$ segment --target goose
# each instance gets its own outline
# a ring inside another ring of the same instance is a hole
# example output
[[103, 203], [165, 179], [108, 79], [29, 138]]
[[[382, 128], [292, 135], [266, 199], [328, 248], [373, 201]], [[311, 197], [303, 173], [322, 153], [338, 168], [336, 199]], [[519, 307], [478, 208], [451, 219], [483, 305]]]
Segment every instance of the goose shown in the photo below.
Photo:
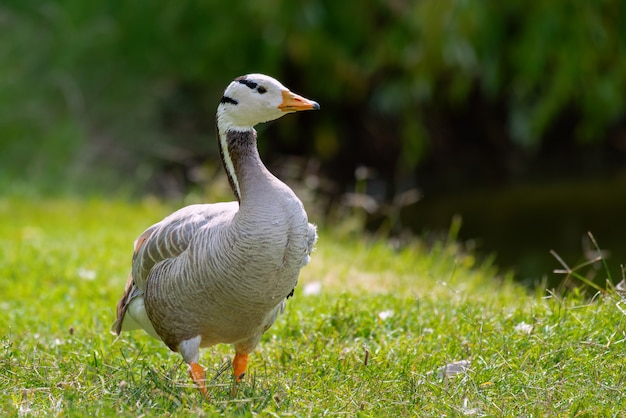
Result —
[[262, 162], [258, 152], [255, 125], [277, 119], [286, 114], [306, 110], [319, 110], [319, 104], [292, 92], [274, 78], [260, 74], [249, 74], [237, 78], [228, 85], [219, 103], [216, 116], [218, 145], [222, 162], [236, 201], [193, 205], [183, 207], [147, 229], [135, 240], [131, 271], [122, 297], [117, 306], [117, 317], [110, 330], [118, 337], [122, 331], [142, 329], [151, 336], [161, 340], [169, 349], [180, 354], [187, 365], [191, 379], [201, 392], [207, 397], [204, 368], [199, 364], [199, 349], [221, 343], [234, 345], [235, 355], [232, 364], [236, 382], [240, 382], [245, 376], [249, 355], [285, 308], [287, 298], [293, 295], [301, 268], [308, 263], [317, 239], [316, 225], [310, 224], [302, 203], [291, 189], [271, 173]]

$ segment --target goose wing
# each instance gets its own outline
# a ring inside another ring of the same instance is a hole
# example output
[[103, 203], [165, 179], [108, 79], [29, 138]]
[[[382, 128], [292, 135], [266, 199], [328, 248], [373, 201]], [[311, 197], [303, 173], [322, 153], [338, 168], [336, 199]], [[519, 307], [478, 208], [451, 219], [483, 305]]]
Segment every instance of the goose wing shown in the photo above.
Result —
[[116, 311], [117, 317], [111, 329], [112, 333], [119, 335], [122, 329], [122, 325], [126, 311], [131, 301], [144, 293], [151, 270], [160, 262], [177, 257], [187, 249], [192, 239], [198, 230], [214, 219], [229, 213], [235, 213], [238, 209], [238, 202], [227, 202], [223, 203], [191, 205], [183, 208], [173, 213], [158, 223], [151, 226], [135, 240], [131, 273], [128, 278], [123, 296], [118, 303]]

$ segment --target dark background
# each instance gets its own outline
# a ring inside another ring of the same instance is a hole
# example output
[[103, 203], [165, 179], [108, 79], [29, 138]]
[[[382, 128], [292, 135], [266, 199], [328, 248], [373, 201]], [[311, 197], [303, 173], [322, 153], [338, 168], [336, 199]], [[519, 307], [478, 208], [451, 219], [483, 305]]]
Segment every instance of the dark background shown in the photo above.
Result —
[[52, 1], [4, 0], [0, 6], [0, 186], [6, 193], [156, 196], [179, 199], [192, 193], [207, 195], [223, 182], [215, 140], [214, 113], [221, 93], [230, 80], [245, 73], [262, 72], [276, 77], [293, 90], [320, 103], [323, 111], [298, 114], [259, 128], [262, 157], [273, 170], [304, 193], [318, 223], [329, 227], [352, 215], [368, 230], [386, 236], [403, 236], [407, 231], [429, 237], [448, 230], [455, 213], [464, 219], [459, 238], [475, 243], [480, 254], [496, 253], [496, 263], [517, 270], [519, 279], [532, 284], [552, 275], [551, 270], [560, 266], [548, 253], [552, 248], [573, 264], [595, 255], [585, 236], [590, 230], [607, 250], [614, 281], [619, 281], [619, 264], [626, 261], [626, 112], [626, 3], [618, 1], [531, 2], [516, 0], [503, 2], [436, 0], [371, 0], [356, 2], [322, 0], [214, 1]]

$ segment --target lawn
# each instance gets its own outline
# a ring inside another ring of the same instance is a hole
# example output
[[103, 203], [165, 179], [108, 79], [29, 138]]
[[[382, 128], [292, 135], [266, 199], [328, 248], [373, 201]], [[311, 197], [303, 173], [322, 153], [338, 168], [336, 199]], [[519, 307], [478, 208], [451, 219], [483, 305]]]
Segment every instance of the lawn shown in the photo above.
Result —
[[194, 416], [209, 415], [318, 416], [326, 415], [381, 416], [619, 416], [626, 407], [626, 358], [625, 307], [613, 291], [584, 295], [574, 290], [559, 296], [542, 290], [532, 291], [515, 284], [510, 276], [478, 261], [451, 239], [427, 244], [417, 239], [397, 248], [388, 243], [322, 229], [318, 247], [309, 265], [304, 269], [294, 298], [251, 356], [247, 377], [237, 386], [227, 366], [234, 353], [228, 345], [203, 350], [200, 361], [207, 369], [211, 399], [208, 403], [190, 383], [182, 358], [142, 332], [126, 333], [117, 340], [108, 331], [128, 273], [133, 242], [139, 232], [174, 209], [172, 205], [150, 200], [132, 203], [100, 199], [33, 199], [6, 197], [0, 200], [0, 310], [0, 416], [112, 416]]

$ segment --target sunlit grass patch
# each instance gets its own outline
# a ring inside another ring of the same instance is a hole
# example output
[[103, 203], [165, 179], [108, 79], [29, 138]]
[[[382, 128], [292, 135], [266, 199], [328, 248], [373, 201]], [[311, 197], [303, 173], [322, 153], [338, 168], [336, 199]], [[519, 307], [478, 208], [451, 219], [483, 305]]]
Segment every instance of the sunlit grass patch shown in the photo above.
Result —
[[509, 275], [501, 275], [488, 263], [481, 263], [451, 239], [428, 245], [416, 239], [398, 247], [381, 240], [359, 239], [323, 229], [311, 263], [303, 271], [299, 285], [284, 314], [265, 335], [257, 350], [251, 355], [248, 376], [236, 387], [229, 365], [234, 350], [222, 345], [203, 350], [201, 360], [209, 378], [210, 404], [192, 386], [180, 356], [141, 332], [127, 333], [117, 340], [108, 332], [130, 265], [132, 242], [142, 230], [175, 208], [152, 201], [133, 203], [98, 200], [31, 200], [7, 198], [0, 200], [0, 216], [12, 221], [0, 223], [0, 283], [2, 318], [0, 325], [0, 411], [5, 415], [163, 415], [190, 416], [220, 414], [297, 416], [346, 414], [367, 416], [432, 415], [506, 416], [617, 415], [624, 405], [626, 333], [624, 308], [617, 294], [609, 290], [592, 298], [575, 291], [561, 295], [529, 290], [514, 283]]

